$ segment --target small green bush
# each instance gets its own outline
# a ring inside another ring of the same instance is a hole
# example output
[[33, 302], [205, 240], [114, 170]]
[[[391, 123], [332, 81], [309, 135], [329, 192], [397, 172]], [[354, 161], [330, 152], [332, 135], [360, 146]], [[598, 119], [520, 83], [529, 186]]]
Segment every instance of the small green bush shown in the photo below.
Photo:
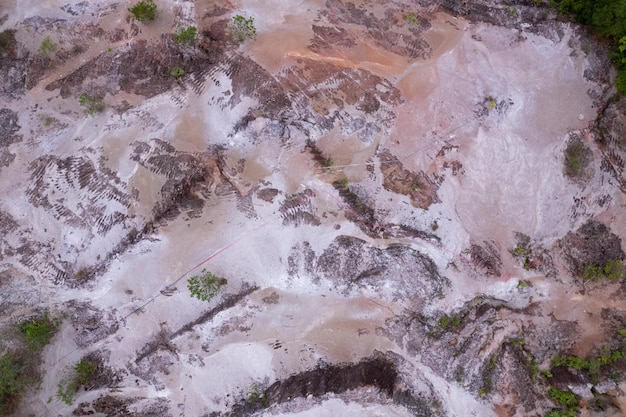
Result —
[[57, 51], [58, 45], [48, 36], [44, 38], [40, 45], [39, 50], [41, 54], [47, 58], [49, 58], [50, 53]]
[[23, 358], [16, 354], [11, 352], [7, 352], [0, 357], [0, 415], [6, 415], [10, 413], [14, 410], [22, 396], [25, 388], [26, 382], [23, 375], [26, 368]]
[[6, 54], [10, 56], [15, 54], [15, 48], [17, 44], [15, 38], [15, 30], [8, 29], [0, 32], [0, 56]]
[[87, 115], [91, 115], [105, 111], [105, 106], [102, 97], [92, 96], [84, 92], [83, 92], [78, 95], [79, 103], [84, 109], [84, 113]]
[[153, 0], [141, 0], [136, 4], [132, 7], [127, 10], [133, 15], [135, 19], [142, 22], [153, 21], [157, 16], [157, 6]]
[[554, 401], [559, 404], [563, 405], [569, 409], [577, 407], [579, 402], [579, 397], [572, 392], [559, 390], [555, 388], [550, 388], [548, 392], [548, 396]]
[[571, 178], [577, 177], [581, 175], [586, 162], [586, 157], [587, 149], [582, 141], [579, 139], [570, 141], [565, 150], [565, 174]]
[[196, 38], [197, 30], [195, 26], [191, 26], [186, 28], [180, 28], [177, 34], [174, 38], [178, 43], [185, 44], [193, 44]]
[[586, 265], [583, 274], [583, 279], [596, 282], [605, 278], [614, 281], [618, 281], [626, 275], [626, 268], [618, 259], [610, 259], [602, 266], [595, 264]]
[[232, 20], [231, 25], [231, 29], [233, 40], [240, 43], [248, 39], [256, 39], [256, 29], [254, 25], [254, 18], [251, 17], [247, 19], [241, 15], [235, 15]]
[[50, 318], [48, 313], [46, 313], [40, 318], [27, 321], [20, 324], [19, 327], [20, 332], [25, 336], [25, 342], [31, 351], [35, 351], [40, 349], [47, 345], [57, 329], [59, 322]]
[[192, 276], [188, 281], [188, 288], [191, 294], [191, 296], [203, 301], [209, 301], [218, 294], [222, 286], [227, 285], [227, 280], [218, 277], [203, 269], [201, 275]]
[[405, 17], [409, 24], [413, 25], [417, 25], [420, 23], [419, 18], [415, 13], [410, 13], [405, 16]]
[[83, 359], [75, 364], [72, 371], [72, 374], [69, 379], [65, 379], [59, 382], [57, 389], [57, 397], [67, 405], [71, 405], [74, 401], [76, 395], [81, 386], [84, 386], [90, 383], [93, 379], [97, 368], [97, 364], [87, 359]]
[[182, 67], [178, 66], [171, 70], [170, 75], [176, 79], [178, 79], [184, 75], [185, 73], [184, 69]]

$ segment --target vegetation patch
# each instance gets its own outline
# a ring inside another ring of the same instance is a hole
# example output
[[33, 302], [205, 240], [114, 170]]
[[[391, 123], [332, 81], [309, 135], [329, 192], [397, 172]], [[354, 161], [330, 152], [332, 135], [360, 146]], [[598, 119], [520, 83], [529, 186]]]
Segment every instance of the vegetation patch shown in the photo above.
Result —
[[241, 43], [249, 39], [256, 39], [256, 28], [254, 24], [254, 17], [246, 18], [241, 15], [235, 15], [232, 20], [230, 26], [233, 40], [238, 43]]
[[616, 79], [616, 86], [620, 92], [626, 93], [626, 2], [613, 0], [550, 0], [550, 4], [562, 13], [571, 13], [576, 19], [579, 22], [589, 26], [597, 33], [603, 36], [611, 42], [613, 50], [612, 58], [618, 69], [619, 73]]
[[0, 32], [0, 57], [5, 55], [15, 59], [16, 56], [16, 49], [17, 43], [15, 37], [15, 30], [8, 29]]
[[170, 73], [171, 76], [178, 80], [181, 77], [185, 74], [185, 72], [183, 68], [179, 66], [177, 66], [172, 69]]
[[40, 44], [39, 51], [44, 57], [49, 58], [51, 53], [55, 52], [58, 48], [58, 46], [54, 41], [53, 42], [49, 36], [46, 36]]
[[26, 389], [37, 382], [40, 377], [38, 369], [40, 352], [50, 341], [58, 329], [61, 319], [52, 317], [46, 312], [40, 316], [20, 323], [14, 329], [15, 337], [13, 341], [16, 345], [11, 349], [0, 354], [0, 415], [8, 415], [16, 411], [18, 405]]
[[573, 138], [568, 144], [565, 150], [565, 175], [571, 178], [575, 178], [580, 177], [589, 162], [589, 155], [590, 151], [584, 144], [580, 138]]
[[97, 368], [97, 363], [87, 359], [83, 359], [72, 367], [72, 375], [67, 378], [59, 382], [57, 392], [57, 397], [68, 405], [72, 404], [76, 395], [81, 387], [87, 387], [92, 381], [95, 375]]
[[585, 267], [583, 274], [583, 278], [590, 281], [597, 282], [603, 279], [607, 279], [611, 281], [618, 281], [626, 276], [626, 268], [618, 259], [610, 259], [602, 266], [595, 264], [590, 264]]
[[24, 335], [26, 345], [31, 351], [35, 351], [39, 350], [48, 344], [53, 336], [55, 334], [60, 323], [60, 319], [52, 319], [47, 312], [39, 318], [26, 321], [20, 324], [19, 327], [20, 332]]
[[78, 97], [79, 103], [84, 109], [84, 113], [87, 115], [92, 115], [96, 113], [100, 113], [105, 110], [105, 106], [102, 97], [92, 96], [84, 92], [81, 92]]
[[188, 288], [191, 294], [191, 296], [203, 301], [209, 301], [218, 294], [222, 286], [227, 285], [227, 280], [216, 276], [205, 269], [203, 269], [201, 275], [192, 276], [188, 281]]
[[197, 31], [196, 27], [192, 26], [185, 28], [179, 28], [178, 32], [174, 38], [178, 43], [183, 44], [188, 44], [190, 45], [194, 43], [196, 39]]
[[142, 0], [127, 10], [133, 15], [133, 17], [137, 20], [142, 22], [146, 22], [155, 20], [157, 16], [157, 6], [153, 0]]

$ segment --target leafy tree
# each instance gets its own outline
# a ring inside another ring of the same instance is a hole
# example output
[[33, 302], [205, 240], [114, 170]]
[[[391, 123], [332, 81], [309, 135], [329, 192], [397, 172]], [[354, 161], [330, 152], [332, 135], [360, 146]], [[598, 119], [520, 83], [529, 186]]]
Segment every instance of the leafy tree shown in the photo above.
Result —
[[203, 301], [209, 301], [219, 293], [221, 287], [227, 284], [227, 280], [216, 276], [205, 269], [203, 269], [201, 275], [192, 276], [188, 281], [188, 288], [192, 297], [195, 297]]
[[237, 42], [242, 42], [248, 39], [256, 39], [256, 29], [254, 25], [254, 18], [251, 17], [247, 19], [241, 15], [237, 15], [232, 18], [231, 27], [233, 39]]
[[132, 7], [127, 10], [133, 15], [136, 20], [143, 22], [152, 21], [156, 19], [157, 13], [157, 6], [153, 0], [141, 0], [136, 4]]
[[626, 0], [551, 0], [551, 4], [557, 8], [561, 12], [572, 13], [579, 22], [590, 26], [598, 33], [612, 40], [617, 44], [614, 55], [616, 65], [618, 66], [619, 72], [618, 76], [615, 82], [619, 91], [626, 94], [626, 64], [623, 60], [626, 56], [622, 47], [622, 40], [626, 35]]
[[179, 28], [177, 35], [173, 38], [179, 43], [184, 44], [188, 44], [190, 45], [194, 43], [197, 34], [197, 30], [195, 26], [191, 26], [186, 28]]

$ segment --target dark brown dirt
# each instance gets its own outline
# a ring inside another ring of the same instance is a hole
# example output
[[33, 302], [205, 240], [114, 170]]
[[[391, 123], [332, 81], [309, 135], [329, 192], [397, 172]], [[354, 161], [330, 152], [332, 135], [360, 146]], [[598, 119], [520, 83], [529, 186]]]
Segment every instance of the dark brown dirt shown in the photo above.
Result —
[[608, 261], [613, 259], [622, 261], [625, 257], [621, 247], [621, 238], [617, 235], [613, 233], [603, 224], [595, 220], [589, 220], [584, 224], [575, 232], [569, 232], [559, 243], [572, 272], [575, 276], [582, 277], [587, 265], [593, 265], [604, 267]]
[[72, 300], [66, 303], [67, 312], [75, 332], [74, 340], [77, 346], [83, 348], [87, 347], [100, 340], [101, 340], [114, 333], [119, 329], [119, 324], [113, 312], [105, 312], [94, 307], [89, 303]]
[[431, 49], [427, 42], [421, 37], [421, 33], [430, 27], [427, 14], [417, 16], [418, 24], [409, 23], [405, 15], [415, 10], [406, 10], [388, 2], [383, 13], [377, 11], [375, 15], [368, 4], [357, 6], [351, 2], [339, 0], [327, 0], [325, 9], [320, 12], [320, 19], [335, 26], [316, 30], [316, 37], [312, 40], [311, 49], [321, 51], [334, 46], [351, 46], [353, 41], [352, 36], [347, 36], [341, 25], [346, 25], [359, 28], [365, 37], [370, 38], [380, 47], [400, 55], [414, 59], [419, 58], [426, 59], [431, 55]]
[[602, 169], [610, 173], [618, 182], [622, 191], [626, 194], [626, 174], [625, 170], [626, 152], [626, 96], [621, 95], [614, 101], [609, 103], [599, 117], [596, 131], [603, 158], [602, 161]]
[[385, 189], [399, 194], [408, 195], [411, 199], [411, 203], [416, 207], [426, 209], [432, 204], [439, 201], [437, 194], [437, 190], [438, 186], [428, 178], [424, 171], [417, 173], [412, 172], [404, 168], [402, 163], [387, 149], [379, 153], [380, 163], [380, 169], [383, 176], [383, 185]]
[[340, 393], [362, 387], [374, 387], [391, 398], [398, 404], [404, 406], [413, 412], [415, 416], [428, 417], [436, 415], [424, 399], [416, 398], [410, 390], [403, 388], [395, 361], [386, 355], [377, 352], [372, 356], [354, 364], [324, 365], [312, 370], [293, 375], [283, 381], [277, 381], [261, 392], [249, 396], [234, 406], [230, 412], [224, 414], [218, 413], [212, 413], [209, 417], [240, 417], [252, 415], [256, 412], [271, 405], [287, 402], [295, 398], [311, 396], [318, 397], [328, 393]]
[[498, 277], [501, 275], [502, 262], [499, 253], [500, 253], [494, 241], [483, 241], [481, 245], [473, 243], [470, 248], [470, 254], [472, 263], [478, 266], [488, 275], [492, 275]]

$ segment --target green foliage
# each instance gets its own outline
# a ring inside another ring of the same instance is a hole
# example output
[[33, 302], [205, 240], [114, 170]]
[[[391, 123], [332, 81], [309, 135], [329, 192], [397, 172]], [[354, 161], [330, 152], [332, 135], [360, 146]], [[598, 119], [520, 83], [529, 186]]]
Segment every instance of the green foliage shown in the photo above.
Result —
[[409, 24], [416, 25], [418, 25], [420, 22], [418, 16], [414, 13], [410, 13], [405, 16], [405, 17]]
[[552, 378], [553, 376], [552, 372], [549, 370], [545, 370], [541, 372], [542, 377], [547, 380], [548, 379]]
[[6, 54], [10, 56], [14, 54], [16, 45], [15, 34], [15, 30], [8, 29], [0, 32], [0, 56]]
[[185, 72], [183, 68], [179, 66], [173, 68], [170, 73], [171, 76], [178, 80], [181, 77], [185, 74]]
[[572, 178], [577, 177], [582, 174], [584, 166], [586, 155], [587, 149], [581, 140], [571, 140], [565, 150], [565, 173], [568, 177]]
[[551, 367], [552, 368], [565, 365], [566, 366], [573, 369], [580, 370], [585, 370], [589, 369], [589, 362], [577, 356], [572, 355], [564, 356], [560, 356], [558, 355], [552, 360]]
[[95, 362], [85, 359], [83, 359], [75, 365], [74, 370], [76, 371], [78, 384], [85, 385], [92, 381], [94, 376], [97, 369], [97, 365]]
[[81, 92], [78, 97], [79, 103], [84, 109], [84, 113], [87, 115], [91, 115], [105, 111], [105, 106], [102, 97], [92, 96], [84, 92]]
[[15, 353], [7, 352], [0, 357], [0, 415], [6, 415], [13, 411], [22, 396], [26, 383], [24, 376], [26, 366], [22, 357]]
[[323, 163], [325, 167], [329, 168], [333, 166], [334, 166], [334, 162], [330, 157], [326, 157], [328, 158], [325, 158]]
[[199, 299], [203, 301], [209, 301], [219, 293], [221, 287], [227, 284], [227, 280], [218, 277], [203, 269], [201, 275], [192, 276], [188, 281], [188, 288], [191, 294], [191, 296]]
[[74, 402], [75, 397], [80, 387], [89, 384], [93, 379], [97, 369], [97, 364], [87, 359], [83, 359], [75, 364], [72, 371], [72, 375], [68, 379], [64, 379], [59, 382], [57, 388], [57, 397], [65, 403], [65, 404], [70, 405]]
[[48, 35], [46, 38], [44, 38], [40, 45], [39, 49], [40, 53], [46, 57], [47, 58], [49, 58], [49, 54], [56, 51], [58, 47], [58, 45], [53, 41], [51, 39]]
[[189, 44], [189, 45], [193, 44], [196, 39], [197, 31], [196, 27], [192, 26], [185, 28], [179, 28], [178, 32], [174, 38], [178, 43], [185, 44]]
[[157, 13], [157, 6], [153, 0], [141, 0], [136, 4], [132, 7], [127, 10], [133, 15], [136, 20], [143, 22], [152, 21], [156, 19]]
[[620, 329], [618, 332], [619, 335], [623, 337], [626, 337], [626, 329]]
[[59, 322], [50, 318], [48, 313], [46, 313], [40, 318], [27, 321], [20, 324], [19, 327], [20, 332], [25, 336], [25, 340], [27, 345], [32, 352], [40, 349], [47, 345], [58, 328]]
[[462, 365], [458, 365], [456, 370], [455, 377], [456, 382], [460, 384], [463, 380], [465, 375], [465, 370], [463, 366]]
[[590, 26], [598, 33], [614, 41], [617, 45], [614, 56], [616, 65], [620, 71], [616, 81], [616, 87], [621, 93], [626, 93], [626, 68], [623, 67], [626, 63], [623, 59], [626, 58], [625, 52], [626, 48], [622, 49], [622, 42], [626, 36], [626, 0], [552, 0], [552, 4], [562, 13], [572, 13], [579, 22]]
[[492, 391], [493, 387], [493, 377], [495, 372], [495, 368], [497, 363], [497, 357], [494, 353], [490, 358], [486, 365], [483, 369], [482, 376], [482, 385], [477, 394], [481, 397], [488, 395]]
[[586, 265], [583, 274], [583, 279], [596, 282], [604, 278], [608, 279], [612, 281], [617, 281], [626, 276], [626, 268], [618, 259], [610, 259], [602, 266], [595, 264]]
[[579, 397], [572, 392], [559, 390], [551, 387], [548, 392], [549, 398], [559, 404], [563, 405], [569, 409], [577, 407], [579, 402]]
[[451, 328], [459, 327], [460, 326], [462, 321], [460, 315], [454, 315], [450, 316], [446, 315], [444, 315], [439, 319], [439, 323], [440, 327], [444, 330], [447, 330]]
[[616, 259], [609, 259], [603, 268], [603, 272], [606, 278], [612, 281], [618, 281], [626, 275], [626, 269], [620, 261]]
[[251, 17], [247, 19], [241, 15], [235, 15], [232, 20], [231, 25], [231, 29], [233, 40], [240, 43], [248, 39], [256, 39], [256, 29], [254, 25], [254, 18]]

